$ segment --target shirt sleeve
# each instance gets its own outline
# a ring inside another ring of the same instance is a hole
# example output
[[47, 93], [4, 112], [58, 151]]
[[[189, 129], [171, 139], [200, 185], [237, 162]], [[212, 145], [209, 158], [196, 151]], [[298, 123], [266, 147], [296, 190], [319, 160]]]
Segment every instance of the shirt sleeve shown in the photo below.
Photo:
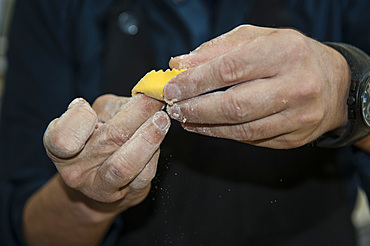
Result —
[[[5, 88], [1, 109], [0, 136], [0, 245], [25, 245], [22, 233], [22, 215], [24, 205], [28, 198], [52, 177], [56, 171], [54, 165], [46, 155], [43, 145], [43, 134], [49, 122], [63, 113], [74, 97], [83, 97], [91, 102], [99, 94], [100, 82], [100, 59], [101, 41], [95, 20], [104, 10], [104, 6], [95, 6], [97, 1], [107, 6], [109, 1], [57, 0], [17, 0], [14, 7], [14, 12], [9, 34], [8, 65]], [[118, 233], [116, 223], [110, 232]], [[111, 235], [107, 235], [107, 239], [115, 237]], [[80, 32], [82, 28], [87, 32]]]

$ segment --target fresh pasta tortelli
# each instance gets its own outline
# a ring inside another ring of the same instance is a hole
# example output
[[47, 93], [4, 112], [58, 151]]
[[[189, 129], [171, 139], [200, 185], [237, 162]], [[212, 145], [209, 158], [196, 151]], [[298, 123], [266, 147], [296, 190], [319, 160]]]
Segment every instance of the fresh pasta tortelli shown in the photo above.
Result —
[[139, 93], [143, 93], [151, 97], [159, 100], [164, 101], [163, 90], [165, 85], [169, 80], [185, 70], [169, 69], [165, 71], [161, 70], [157, 71], [153, 70], [149, 72], [136, 84], [132, 90], [132, 96], [134, 96]]

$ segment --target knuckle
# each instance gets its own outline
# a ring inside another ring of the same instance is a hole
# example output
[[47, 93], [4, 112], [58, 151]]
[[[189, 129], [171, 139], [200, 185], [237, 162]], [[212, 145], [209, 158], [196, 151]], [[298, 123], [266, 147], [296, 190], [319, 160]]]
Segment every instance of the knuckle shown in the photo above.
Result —
[[241, 105], [241, 104], [237, 98], [233, 96], [228, 96], [224, 98], [225, 102], [221, 103], [220, 112], [226, 119], [232, 122], [241, 122], [244, 120], [245, 116], [246, 115], [245, 110]]
[[106, 165], [109, 166], [107, 175], [113, 180], [118, 180], [116, 179], [123, 181], [128, 182], [134, 179], [138, 174], [140, 170], [140, 161], [138, 160], [136, 155], [125, 154], [125, 152], [122, 153], [118, 151], [106, 161]]
[[238, 139], [242, 141], [254, 141], [257, 139], [253, 136], [255, 136], [253, 129], [249, 127], [248, 126], [243, 124], [244, 125], [237, 125], [236, 128], [237, 126], [235, 133], [236, 134], [235, 139]]
[[125, 168], [121, 168], [123, 167], [119, 165], [111, 165], [108, 171], [111, 178], [112, 177], [114, 179], [124, 179], [126, 175], [127, 172]]
[[289, 46], [287, 46], [287, 49], [288, 55], [294, 58], [299, 59], [305, 59], [309, 54], [309, 47], [307, 42], [306, 37], [297, 31], [292, 29], [287, 29], [286, 28], [285, 33], [290, 41], [289, 42]]
[[319, 79], [312, 76], [313, 77], [306, 78], [302, 78], [301, 83], [300, 81], [299, 86], [296, 87], [294, 91], [294, 95], [295, 99], [300, 100], [308, 100], [317, 98], [317, 97], [323, 93], [323, 89], [322, 84], [318, 83]]
[[97, 105], [104, 104], [108, 101], [112, 99], [114, 96], [111, 94], [107, 94], [100, 96], [96, 99], [95, 100], [93, 104], [93, 107]]
[[147, 164], [143, 169], [139, 175], [130, 183], [130, 187], [135, 190], [142, 190], [149, 186], [151, 182], [155, 176], [157, 168], [158, 159], [158, 155], [148, 163]]
[[120, 127], [113, 125], [109, 127], [108, 126], [106, 133], [106, 139], [108, 142], [113, 144], [118, 147], [122, 146], [130, 137], [130, 135], [131, 135], [127, 129], [123, 127]]
[[132, 173], [130, 172], [128, 167], [126, 166], [121, 165], [117, 164], [111, 164], [104, 175], [101, 177], [101, 181], [103, 185], [104, 189], [103, 190], [109, 193], [113, 190], [119, 189], [119, 187], [126, 186], [130, 181], [130, 180], [134, 178]]
[[255, 28], [252, 25], [248, 24], [242, 24], [244, 25], [240, 25], [236, 27], [230, 32], [234, 33], [232, 32], [237, 32], [244, 33], [242, 34], [248, 33], [250, 32], [252, 28]]
[[65, 170], [64, 170], [60, 173], [66, 185], [74, 189], [78, 189], [80, 187], [81, 181], [81, 174], [80, 170], [76, 167], [72, 167]]
[[223, 82], [227, 85], [229, 84], [233, 84], [242, 80], [243, 76], [243, 70], [241, 66], [239, 66], [240, 61], [235, 57], [227, 55], [224, 55], [220, 57], [218, 69], [218, 75], [222, 82]]
[[[310, 54], [310, 50], [309, 43], [307, 37], [298, 31], [293, 29], [277, 29], [269, 34], [269, 38], [280, 43], [280, 46], [278, 54], [282, 57], [279, 58], [282, 60], [294, 62], [306, 62]], [[276, 51], [274, 48], [274, 52]]]
[[118, 180], [122, 181], [129, 180], [133, 179], [135, 175], [134, 172], [134, 163], [126, 158], [125, 156], [121, 154], [116, 154], [118, 155], [115, 155], [114, 159], [111, 163], [107, 164], [110, 165], [106, 176], [109, 180], [114, 181]]
[[299, 124], [303, 126], [307, 126], [312, 127], [320, 124], [322, 121], [324, 117], [324, 111], [320, 109], [316, 108], [315, 109], [305, 113], [301, 115]]
[[273, 129], [270, 125], [260, 124], [258, 125], [257, 125], [253, 128], [249, 130], [250, 132], [249, 134], [252, 141], [255, 141], [268, 138], [272, 135]]

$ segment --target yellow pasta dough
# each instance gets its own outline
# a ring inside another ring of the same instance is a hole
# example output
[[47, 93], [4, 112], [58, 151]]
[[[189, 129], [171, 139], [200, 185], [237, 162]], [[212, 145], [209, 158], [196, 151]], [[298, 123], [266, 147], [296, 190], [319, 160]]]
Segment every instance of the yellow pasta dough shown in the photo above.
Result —
[[134, 96], [139, 93], [143, 93], [153, 98], [164, 101], [163, 90], [165, 85], [169, 80], [185, 70], [169, 69], [165, 71], [161, 70], [157, 71], [153, 70], [149, 72], [136, 84], [132, 90], [132, 96]]

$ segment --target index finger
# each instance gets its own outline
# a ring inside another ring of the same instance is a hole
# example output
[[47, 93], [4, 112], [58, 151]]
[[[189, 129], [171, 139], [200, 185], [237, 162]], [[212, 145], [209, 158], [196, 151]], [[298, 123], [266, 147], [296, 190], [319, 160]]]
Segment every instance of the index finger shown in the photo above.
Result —
[[[216, 124], [238, 124], [257, 120], [280, 112], [286, 109], [289, 105], [288, 101], [289, 97], [287, 91], [292, 90], [289, 84], [274, 78], [263, 79], [240, 84], [232, 87], [225, 91], [211, 93], [179, 102], [172, 105], [167, 105], [167, 112], [171, 118], [184, 123], [207, 124], [215, 125]], [[274, 85], [274, 89], [271, 91], [271, 85]]]
[[132, 137], [104, 162], [102, 166], [98, 170], [97, 174], [94, 181], [96, 186], [98, 187], [108, 194], [114, 194], [119, 196], [117, 197], [112, 197], [114, 200], [119, 199], [122, 195], [121, 190], [123, 193], [127, 192], [121, 189], [135, 179], [151, 160], [158, 151], [159, 147], [170, 127], [170, 120], [166, 113], [162, 111], [156, 113], [149, 119], [136, 131]]
[[158, 111], [165, 105], [161, 102], [148, 97], [142, 94], [140, 94], [130, 99], [120, 111], [115, 116], [100, 127], [90, 139], [85, 148], [88, 152], [90, 158], [95, 159], [95, 163], [102, 163], [119, 148], [126, 142], [127, 142], [136, 131], [144, 122]]
[[193, 97], [222, 88], [225, 88], [240, 83], [262, 78], [267, 78], [276, 75], [277, 71], [277, 57], [270, 54], [277, 49], [271, 39], [261, 38], [250, 43], [246, 43], [236, 47], [235, 48], [196, 67], [187, 70], [183, 72], [169, 81], [164, 88], [164, 97], [167, 102], [172, 103]]
[[197, 48], [189, 54], [177, 56], [178, 57], [171, 58], [169, 64], [171, 68], [180, 69], [188, 69], [199, 65], [218, 56], [219, 56], [232, 49], [240, 44], [240, 42], [250, 42], [259, 36], [268, 34], [272, 32], [271, 28], [266, 28], [249, 25], [241, 25], [226, 33], [202, 44]]

